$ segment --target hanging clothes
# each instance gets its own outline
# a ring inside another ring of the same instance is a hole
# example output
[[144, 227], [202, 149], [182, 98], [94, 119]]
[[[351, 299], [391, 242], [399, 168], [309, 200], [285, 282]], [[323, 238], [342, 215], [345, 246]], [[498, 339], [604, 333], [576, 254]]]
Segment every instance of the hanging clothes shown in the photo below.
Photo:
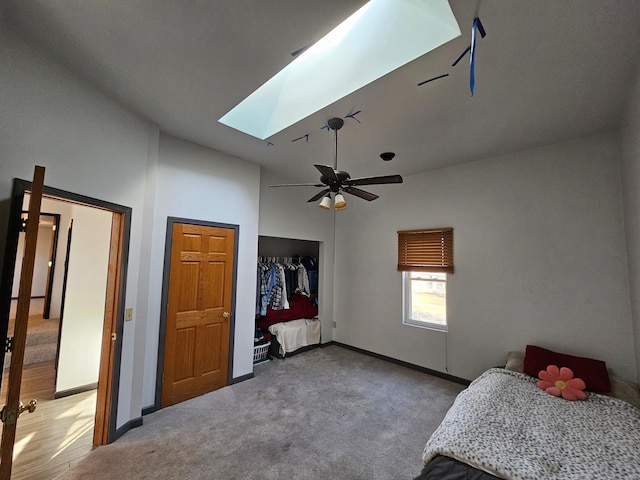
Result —
[[309, 280], [307, 271], [304, 265], [300, 264], [297, 268], [297, 279], [298, 285], [296, 289], [296, 293], [300, 293], [308, 297], [310, 296]]
[[275, 285], [272, 289], [269, 298], [269, 304], [273, 310], [289, 309], [287, 297], [286, 281], [285, 279], [284, 268], [280, 263], [271, 264], [271, 273], [275, 278]]
[[295, 293], [301, 293], [309, 298], [311, 292], [308, 273], [306, 267], [300, 262], [301, 256], [292, 258], [286, 257], [261, 257], [257, 265], [256, 315], [266, 316], [268, 306], [275, 310], [285, 310], [290, 308], [288, 299]]

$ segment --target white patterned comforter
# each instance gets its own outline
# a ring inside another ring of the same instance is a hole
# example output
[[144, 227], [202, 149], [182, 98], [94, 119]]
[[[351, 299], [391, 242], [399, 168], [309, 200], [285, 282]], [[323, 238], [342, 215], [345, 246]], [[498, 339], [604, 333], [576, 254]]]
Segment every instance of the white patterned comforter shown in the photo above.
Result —
[[502, 478], [512, 480], [585, 480], [640, 479], [640, 410], [621, 400], [598, 394], [588, 393], [587, 400], [573, 402], [549, 395], [536, 386], [536, 379], [521, 373], [495, 368], [485, 372], [460, 393], [441, 424], [427, 442], [423, 456], [424, 464], [437, 455], [445, 455]]

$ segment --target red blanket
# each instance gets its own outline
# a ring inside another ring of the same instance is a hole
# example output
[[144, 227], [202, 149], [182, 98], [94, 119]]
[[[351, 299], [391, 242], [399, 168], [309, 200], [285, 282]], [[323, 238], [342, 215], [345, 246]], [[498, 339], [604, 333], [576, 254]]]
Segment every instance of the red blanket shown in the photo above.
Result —
[[297, 293], [291, 296], [288, 301], [290, 308], [281, 310], [274, 310], [270, 307], [267, 307], [267, 314], [258, 318], [258, 326], [261, 330], [266, 331], [268, 327], [274, 324], [287, 321], [304, 318], [310, 319], [318, 316], [318, 310], [317, 306], [312, 305], [310, 299], [304, 295]]

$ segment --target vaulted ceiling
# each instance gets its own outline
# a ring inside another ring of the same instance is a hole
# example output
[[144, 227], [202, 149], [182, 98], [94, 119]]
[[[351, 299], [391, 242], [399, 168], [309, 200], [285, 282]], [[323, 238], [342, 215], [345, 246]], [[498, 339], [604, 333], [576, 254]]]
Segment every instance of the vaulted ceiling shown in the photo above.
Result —
[[[619, 126], [629, 91], [637, 73], [640, 53], [640, 0], [449, 0], [463, 35], [263, 141], [256, 139], [217, 122], [219, 118], [295, 58], [290, 53], [315, 41], [364, 4], [364, 0], [236, 0], [232, 1], [162, 0], [111, 1], [99, 0], [6, 0], [4, 8], [5, 21], [113, 99], [157, 125], [169, 134], [258, 163], [295, 181], [315, 181], [317, 174], [312, 163], [333, 164], [333, 135], [322, 129], [328, 118], [361, 111], [354, 118], [347, 118], [339, 136], [339, 167], [357, 176], [397, 173], [407, 175], [612, 130]], [[452, 64], [470, 43], [471, 27], [476, 9], [488, 35], [476, 44], [476, 94], [470, 96], [468, 56], [453, 68]], [[378, 155], [386, 150], [397, 153], [393, 162], [383, 162]], [[421, 81], [446, 74], [444, 78], [418, 86]]]

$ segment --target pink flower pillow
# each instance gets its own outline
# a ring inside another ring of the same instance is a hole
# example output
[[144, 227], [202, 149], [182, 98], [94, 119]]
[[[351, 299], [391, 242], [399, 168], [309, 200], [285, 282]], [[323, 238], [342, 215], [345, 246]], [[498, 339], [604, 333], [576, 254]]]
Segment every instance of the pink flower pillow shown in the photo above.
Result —
[[583, 390], [586, 388], [585, 382], [579, 378], [573, 378], [573, 371], [566, 367], [559, 368], [555, 365], [549, 365], [546, 370], [541, 370], [538, 375], [540, 380], [537, 382], [537, 386], [551, 395], [556, 396], [561, 396], [566, 400], [583, 400], [587, 397]]

